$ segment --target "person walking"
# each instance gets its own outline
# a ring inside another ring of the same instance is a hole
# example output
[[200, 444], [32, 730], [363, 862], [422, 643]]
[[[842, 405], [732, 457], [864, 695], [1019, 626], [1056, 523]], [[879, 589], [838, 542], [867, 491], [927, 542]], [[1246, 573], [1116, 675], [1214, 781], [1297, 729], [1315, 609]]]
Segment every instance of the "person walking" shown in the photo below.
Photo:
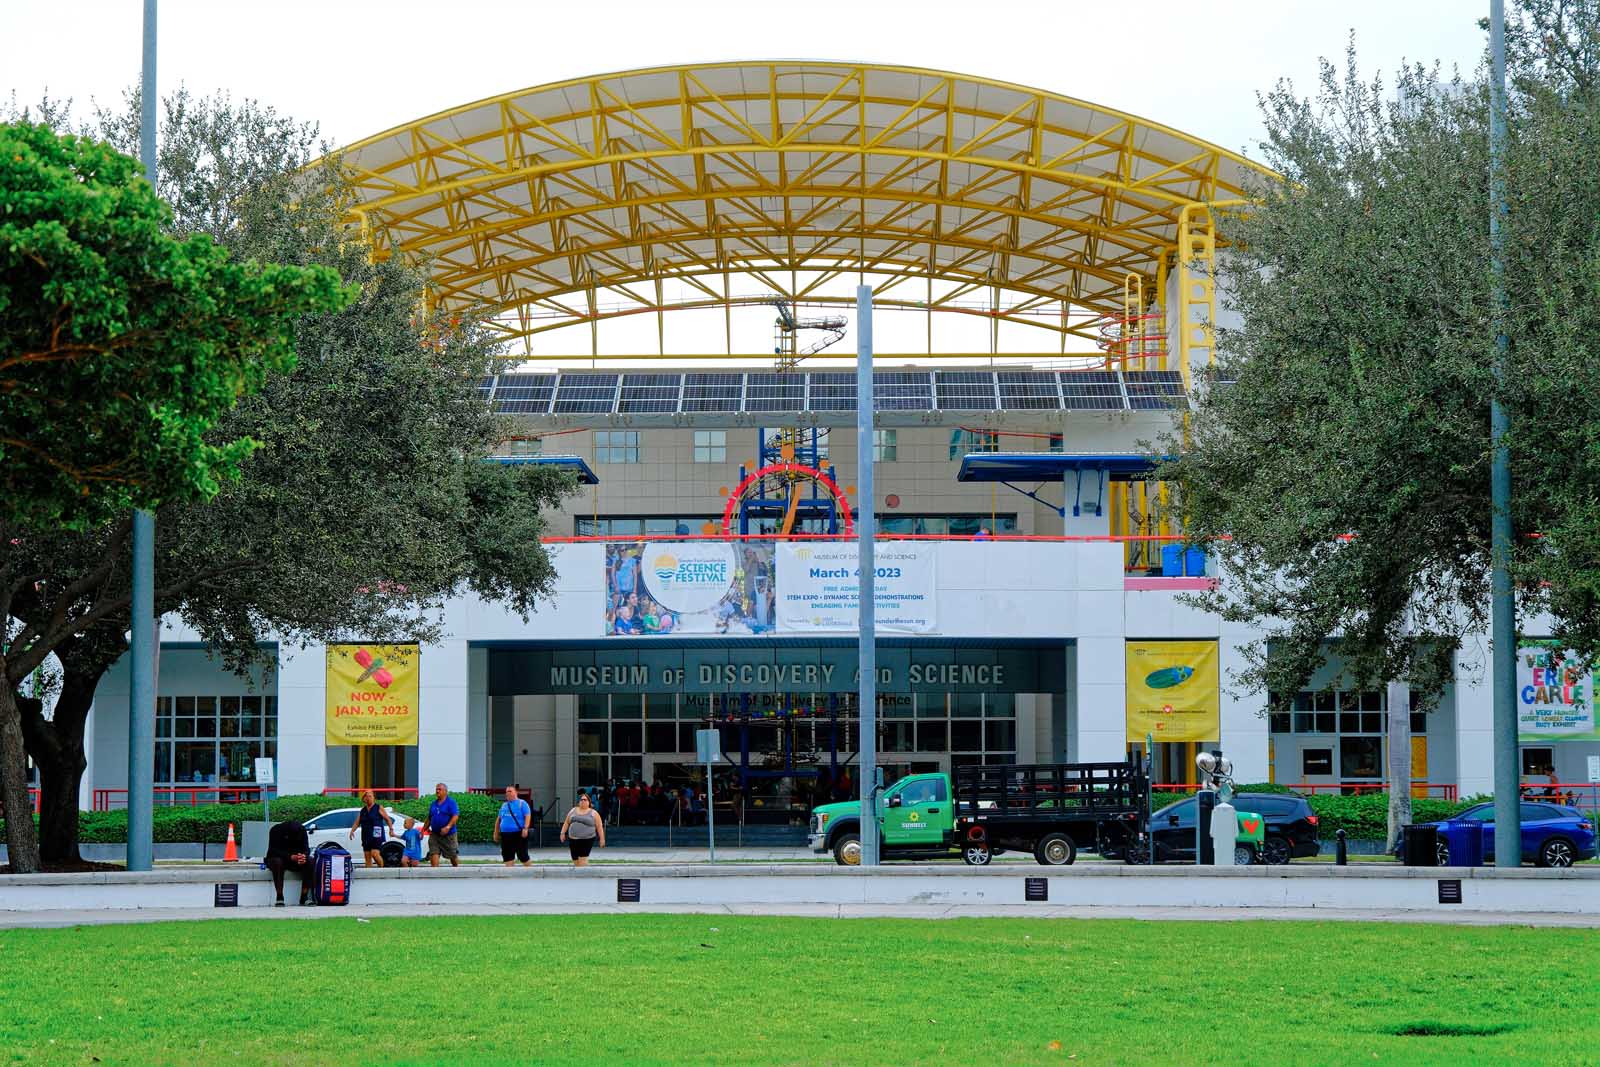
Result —
[[513, 866], [514, 859], [524, 866], [529, 866], [531, 862], [529, 852], [529, 833], [531, 828], [532, 814], [530, 805], [519, 797], [515, 786], [506, 786], [505, 800], [499, 811], [494, 833], [495, 839], [500, 845], [504, 866]]
[[448, 859], [452, 867], [459, 867], [459, 853], [457, 831], [459, 808], [456, 801], [449, 794], [445, 782], [436, 783], [435, 799], [430, 805], [428, 817], [429, 830], [429, 859], [431, 867], [438, 867], [441, 854]]
[[383, 867], [382, 847], [389, 834], [390, 828], [389, 816], [382, 805], [378, 803], [372, 789], [365, 789], [361, 795], [361, 809], [356, 824], [352, 827], [348, 838], [353, 839], [358, 829], [361, 834], [362, 849], [365, 867]]
[[567, 813], [560, 831], [560, 839], [568, 843], [570, 855], [577, 867], [587, 866], [590, 853], [597, 843], [601, 847], [605, 846], [604, 827], [587, 794], [579, 793], [575, 806]]

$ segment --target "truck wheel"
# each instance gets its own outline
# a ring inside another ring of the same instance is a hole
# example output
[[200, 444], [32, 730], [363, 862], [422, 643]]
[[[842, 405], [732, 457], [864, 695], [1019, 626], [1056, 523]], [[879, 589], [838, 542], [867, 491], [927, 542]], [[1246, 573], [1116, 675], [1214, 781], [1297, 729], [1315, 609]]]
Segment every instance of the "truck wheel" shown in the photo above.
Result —
[[962, 855], [965, 863], [969, 865], [980, 866], [989, 865], [993, 854], [987, 844], [979, 842], [969, 842], [964, 846]]
[[1040, 865], [1071, 865], [1075, 860], [1077, 850], [1075, 843], [1069, 836], [1059, 833], [1045, 835], [1037, 844], [1035, 850], [1035, 858]]
[[852, 866], [860, 864], [862, 852], [859, 835], [855, 833], [846, 833], [835, 840], [833, 851], [837, 864]]

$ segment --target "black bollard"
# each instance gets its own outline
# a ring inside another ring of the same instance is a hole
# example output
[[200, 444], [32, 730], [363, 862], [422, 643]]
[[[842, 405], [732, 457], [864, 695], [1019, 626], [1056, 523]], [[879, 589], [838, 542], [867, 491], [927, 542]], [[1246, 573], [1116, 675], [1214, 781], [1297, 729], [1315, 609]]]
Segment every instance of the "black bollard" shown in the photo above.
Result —
[[1342, 827], [1336, 831], [1336, 857], [1335, 861], [1336, 865], [1342, 866], [1347, 865], [1348, 860], [1346, 832]]

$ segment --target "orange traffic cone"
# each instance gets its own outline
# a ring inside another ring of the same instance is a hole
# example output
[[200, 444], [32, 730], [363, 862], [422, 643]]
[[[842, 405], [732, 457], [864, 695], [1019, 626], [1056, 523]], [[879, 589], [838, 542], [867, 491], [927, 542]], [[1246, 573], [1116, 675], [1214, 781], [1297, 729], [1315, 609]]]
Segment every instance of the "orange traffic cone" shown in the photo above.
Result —
[[224, 862], [237, 862], [239, 858], [235, 837], [233, 824], [229, 823], [224, 858]]

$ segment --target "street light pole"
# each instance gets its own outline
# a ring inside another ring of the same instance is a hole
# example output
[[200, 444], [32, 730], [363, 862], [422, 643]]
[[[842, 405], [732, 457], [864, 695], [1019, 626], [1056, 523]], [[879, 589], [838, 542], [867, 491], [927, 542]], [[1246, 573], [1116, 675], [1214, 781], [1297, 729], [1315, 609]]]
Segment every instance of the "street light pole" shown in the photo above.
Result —
[[[126, 868], [130, 871], [149, 871], [153, 865], [153, 799], [155, 683], [156, 651], [154, 605], [154, 564], [155, 516], [142, 508], [134, 513], [132, 536], [131, 638], [130, 643], [131, 671], [129, 724]], [[145, 0], [143, 26], [141, 153], [151, 188], [157, 188], [156, 111], [157, 0]]]
[[1506, 134], [1504, 0], [1490, 0], [1491, 69], [1489, 140], [1491, 282], [1495, 337], [1494, 371], [1496, 390], [1491, 402], [1491, 436], [1492, 452], [1491, 603], [1493, 740], [1495, 801], [1495, 866], [1514, 867], [1521, 864], [1519, 754], [1516, 706], [1516, 635], [1515, 602], [1510, 571], [1512, 540], [1510, 456], [1508, 447], [1509, 417], [1500, 399], [1507, 380], [1509, 341], [1507, 331], [1503, 225], [1508, 211], [1503, 159]]
[[879, 861], [879, 841], [876, 811], [876, 748], [875, 561], [874, 546], [875, 528], [873, 475], [874, 461], [874, 396], [872, 362], [872, 287], [860, 284], [857, 293], [858, 512], [859, 623], [858, 628], [859, 664], [859, 726], [858, 767], [861, 796], [860, 823], [861, 865], [876, 866]]

